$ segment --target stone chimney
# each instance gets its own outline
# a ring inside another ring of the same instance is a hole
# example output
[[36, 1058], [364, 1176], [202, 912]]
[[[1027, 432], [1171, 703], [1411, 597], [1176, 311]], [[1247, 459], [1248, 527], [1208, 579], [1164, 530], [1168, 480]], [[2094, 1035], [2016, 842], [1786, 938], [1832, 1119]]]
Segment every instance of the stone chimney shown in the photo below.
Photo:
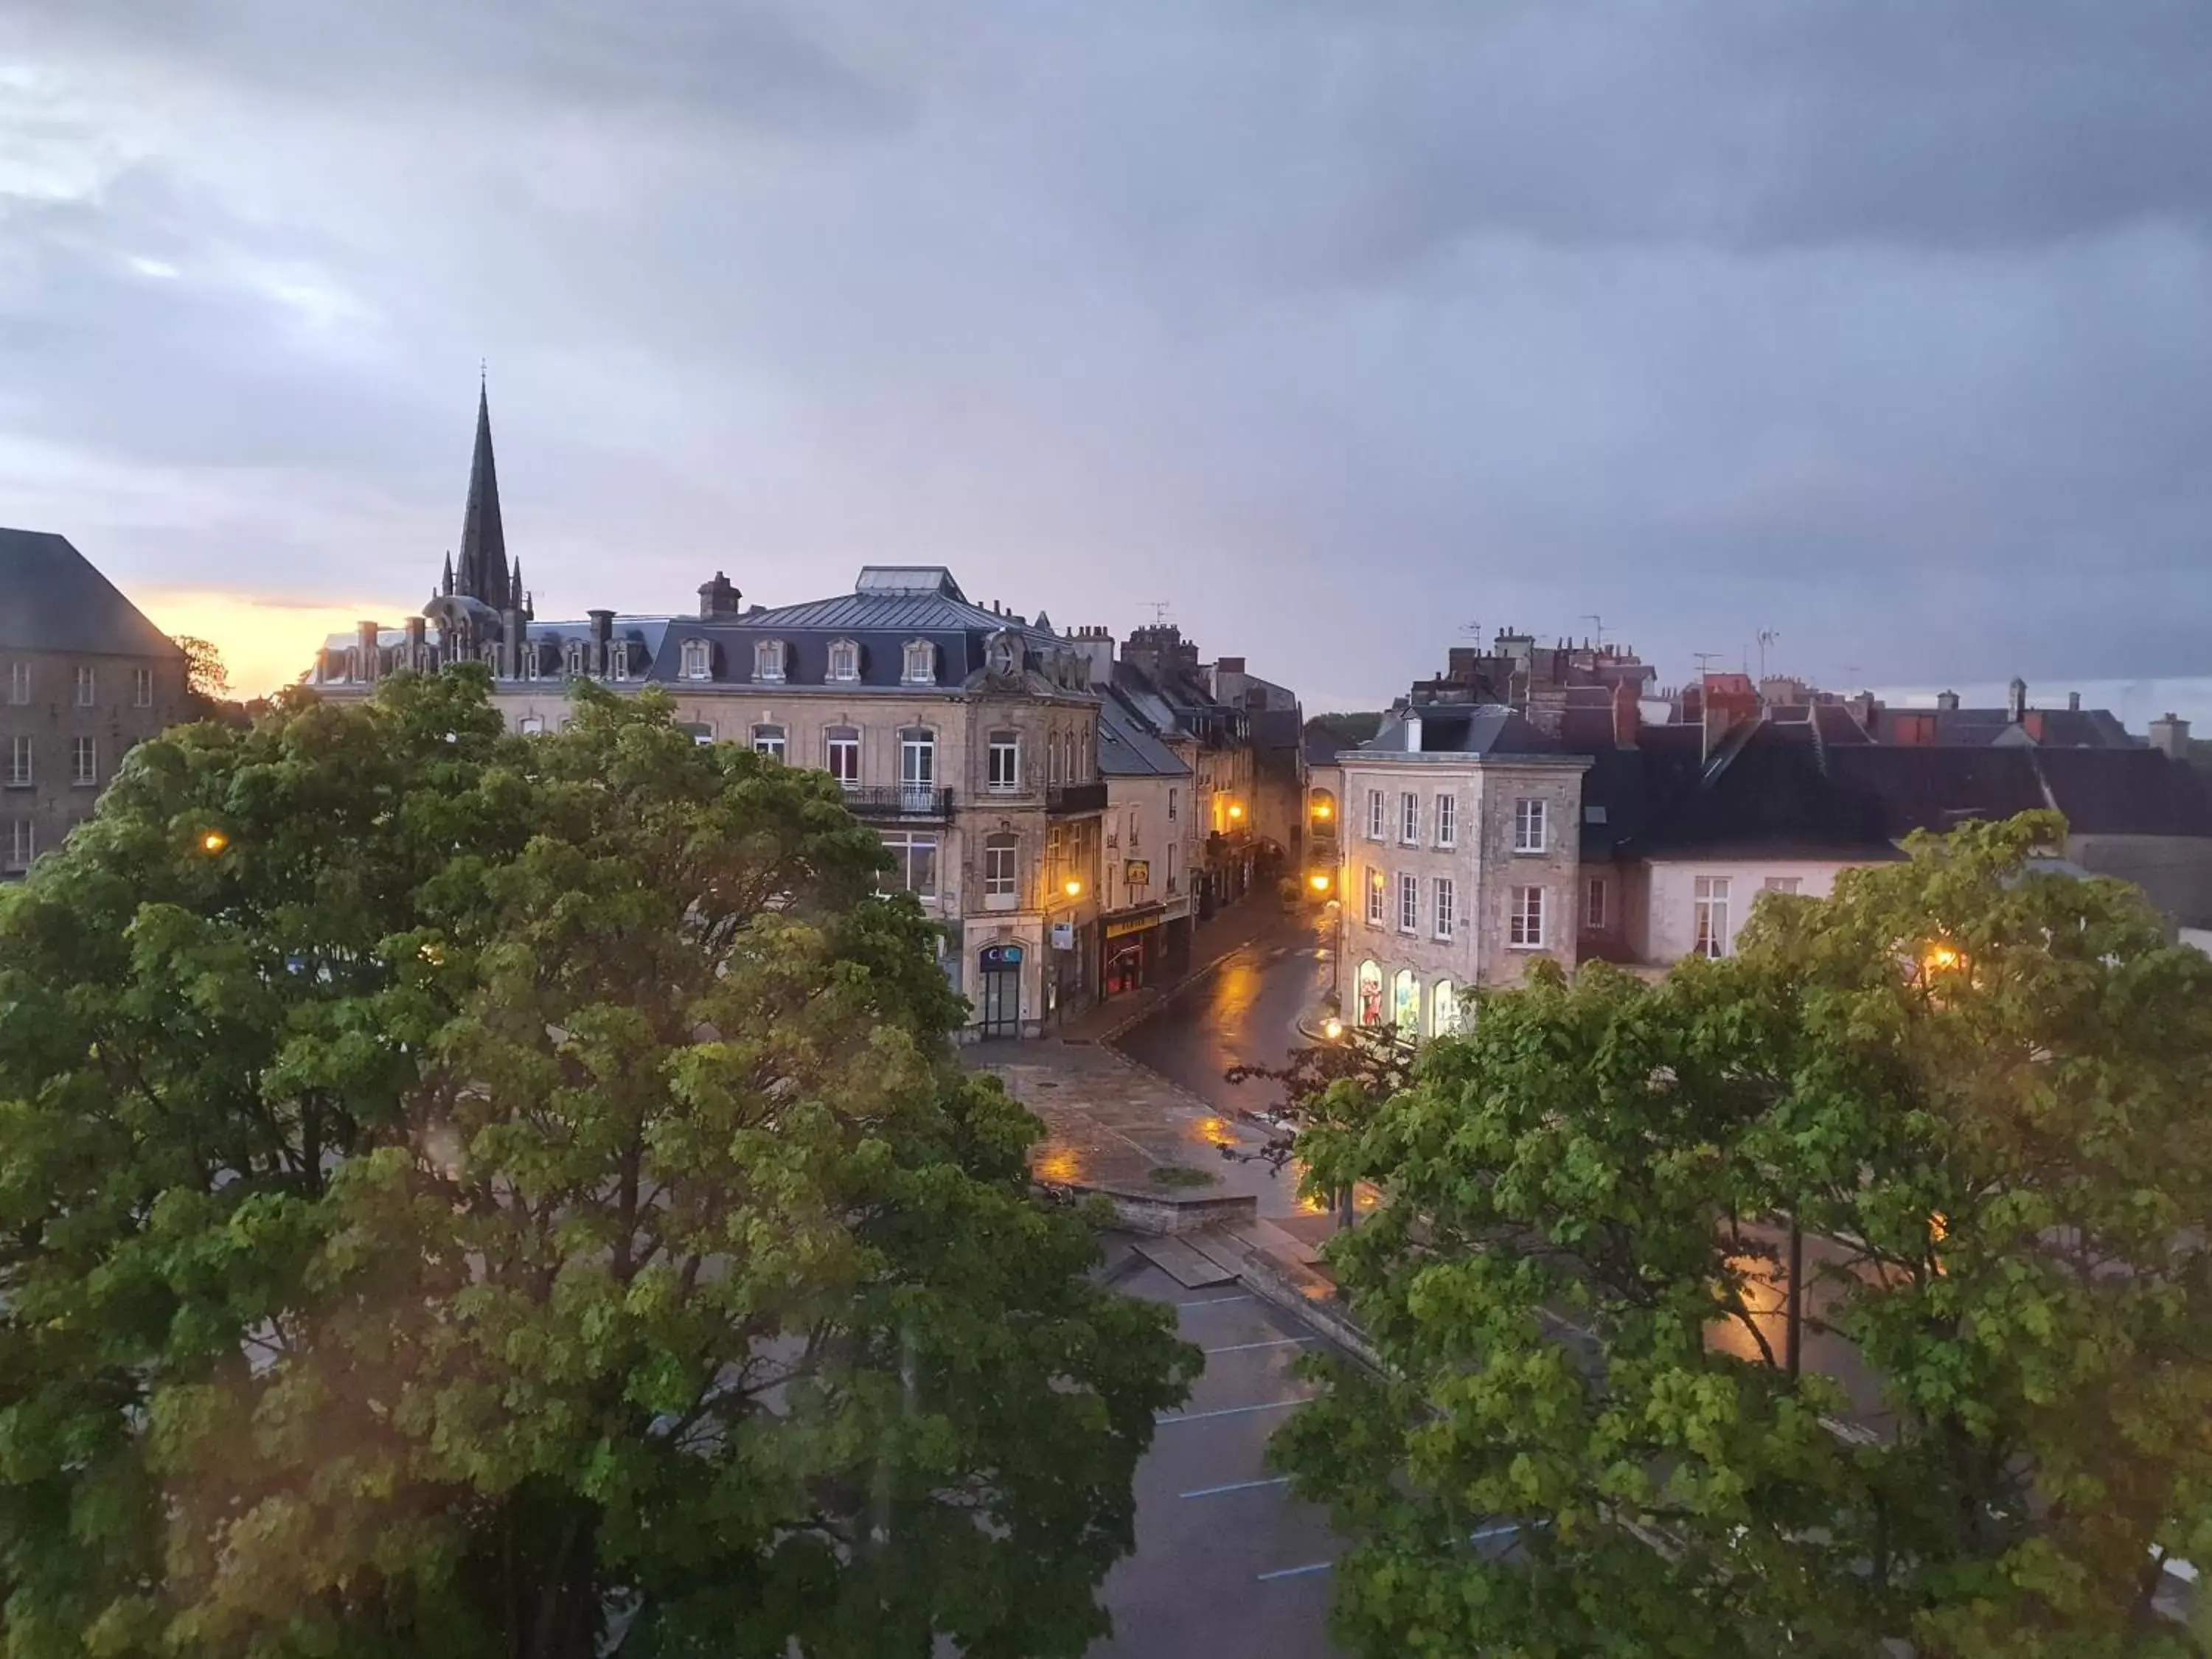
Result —
[[426, 621], [421, 615], [414, 615], [404, 618], [403, 624], [404, 637], [404, 659], [407, 666], [419, 672], [427, 667]]
[[1618, 749], [1636, 748], [1640, 732], [1641, 714], [1636, 685], [1632, 682], [1623, 679], [1616, 683], [1613, 689], [1612, 709], [1614, 743]]
[[1747, 676], [1708, 674], [1701, 685], [1701, 717], [1704, 757], [1710, 760], [1733, 729], [1747, 721], [1759, 720], [1760, 712], [1756, 692]]
[[1089, 663], [1091, 684], [1102, 685], [1110, 681], [1115, 658], [1115, 642], [1110, 629], [1102, 626], [1074, 628], [1070, 633], [1069, 642], [1078, 654]]
[[1955, 712], [1960, 708], [1960, 696], [1955, 690], [1947, 690], [1937, 694], [1935, 705], [1939, 711]]
[[380, 624], [374, 621], [363, 620], [356, 622], [356, 644], [360, 659], [362, 677], [364, 680], [374, 682], [380, 678]]
[[732, 618], [741, 614], [741, 592], [719, 569], [713, 579], [699, 587], [699, 616], [702, 620], [717, 620]]
[[2177, 761], [2188, 761], [2191, 753], [2190, 723], [2169, 711], [2160, 718], [2150, 722], [2148, 729], [2150, 745]]
[[587, 611], [590, 643], [587, 657], [586, 673], [594, 676], [604, 676], [611, 671], [614, 612], [610, 609], [592, 609]]
[[2070, 712], [2080, 712], [2081, 706], [2081, 695], [2077, 690], [2068, 693], [2068, 708]]
[[2015, 676], [2008, 684], [2008, 717], [2010, 723], [2018, 724], [2024, 722], [2027, 711], [2027, 688], [2024, 679]]

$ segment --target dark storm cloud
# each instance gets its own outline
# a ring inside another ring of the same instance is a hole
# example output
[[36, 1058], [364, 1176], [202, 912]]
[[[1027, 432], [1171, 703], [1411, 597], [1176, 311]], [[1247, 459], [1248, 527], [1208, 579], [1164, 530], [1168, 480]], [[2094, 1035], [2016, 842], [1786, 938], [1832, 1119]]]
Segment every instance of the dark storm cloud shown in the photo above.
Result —
[[[674, 603], [716, 565], [768, 599], [841, 583], [866, 558], [944, 559], [976, 591], [1071, 622], [1134, 623], [1163, 599], [1195, 635], [1331, 702], [1373, 698], [1431, 665], [1466, 622], [1630, 636], [1676, 676], [1696, 649], [1735, 653], [1764, 626], [1805, 671], [1905, 681], [2195, 673], [2212, 565], [2212, 9], [2193, 0], [1805, 0], [1310, 3], [592, 3], [38, 0], [0, 24], [0, 501], [81, 477], [80, 539], [100, 544], [107, 486], [181, 477], [204, 496], [177, 545], [231, 538], [239, 581], [291, 585], [326, 520], [348, 592], [416, 591], [457, 515], [476, 356], [489, 355], [510, 532], [554, 605]], [[143, 501], [106, 550], [141, 574], [170, 551]]]

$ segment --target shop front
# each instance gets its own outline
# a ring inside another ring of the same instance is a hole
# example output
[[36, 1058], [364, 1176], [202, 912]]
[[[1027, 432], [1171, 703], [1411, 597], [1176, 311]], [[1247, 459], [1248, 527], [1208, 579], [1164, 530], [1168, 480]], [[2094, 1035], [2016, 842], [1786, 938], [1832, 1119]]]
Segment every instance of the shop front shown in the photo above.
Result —
[[1138, 990], [1154, 981], [1163, 969], [1164, 904], [1155, 903], [1121, 912], [1103, 918], [1101, 982], [1102, 996], [1109, 997]]

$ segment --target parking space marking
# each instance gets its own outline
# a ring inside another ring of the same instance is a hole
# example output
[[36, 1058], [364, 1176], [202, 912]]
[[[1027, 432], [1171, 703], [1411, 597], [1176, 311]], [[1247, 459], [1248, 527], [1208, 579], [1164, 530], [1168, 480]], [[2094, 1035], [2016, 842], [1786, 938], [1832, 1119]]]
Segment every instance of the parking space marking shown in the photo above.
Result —
[[1177, 1495], [1183, 1499], [1200, 1498], [1251, 1490], [1279, 1486], [1287, 1484], [1289, 1476], [1237, 1481], [1182, 1492]]
[[1331, 1571], [1334, 1562], [1327, 1560], [1262, 1572], [1256, 1575], [1256, 1580], [1262, 1583], [1304, 1576]]
[[1289, 1399], [1192, 1413], [1164, 1413], [1156, 1416], [1156, 1422], [1162, 1425], [1183, 1422], [1190, 1422], [1273, 1410], [1291, 1408], [1308, 1403], [1313, 1396], [1302, 1395]]
[[1173, 1305], [1178, 1309], [1199, 1308], [1253, 1301], [1257, 1298], [1254, 1293], [1241, 1293], [1216, 1297], [1176, 1302]]
[[1202, 1352], [1208, 1355], [1220, 1354], [1308, 1344], [1318, 1340], [1310, 1336], [1296, 1336], [1267, 1340], [1257, 1341], [1206, 1348]]

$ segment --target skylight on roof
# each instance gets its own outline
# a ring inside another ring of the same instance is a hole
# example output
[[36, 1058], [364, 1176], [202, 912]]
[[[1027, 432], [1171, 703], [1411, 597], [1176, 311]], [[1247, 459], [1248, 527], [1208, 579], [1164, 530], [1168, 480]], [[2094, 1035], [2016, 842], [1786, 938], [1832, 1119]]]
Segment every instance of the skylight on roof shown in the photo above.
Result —
[[856, 595], [892, 595], [908, 596], [940, 595], [964, 602], [964, 597], [947, 567], [938, 566], [865, 566], [856, 579], [854, 591]]

